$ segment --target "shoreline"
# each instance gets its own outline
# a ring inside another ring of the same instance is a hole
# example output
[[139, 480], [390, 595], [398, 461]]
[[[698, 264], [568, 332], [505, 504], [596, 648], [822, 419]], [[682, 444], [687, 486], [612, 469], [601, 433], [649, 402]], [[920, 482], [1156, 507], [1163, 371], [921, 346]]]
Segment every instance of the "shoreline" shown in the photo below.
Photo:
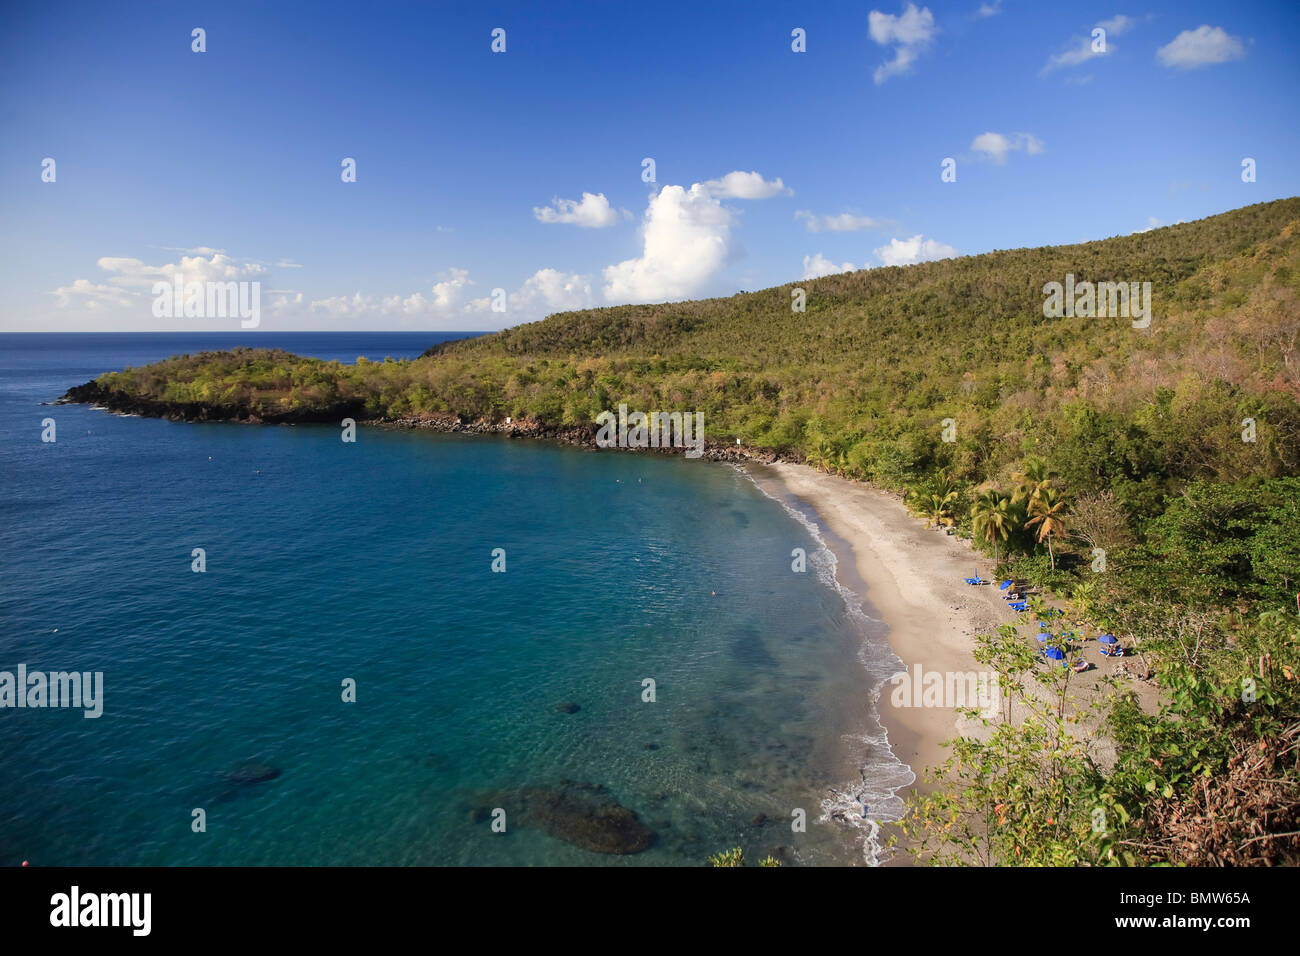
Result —
[[[962, 580], [978, 567], [982, 578], [987, 579], [989, 563], [964, 540], [922, 525], [896, 496], [860, 483], [819, 472], [806, 465], [778, 462], [743, 466], [762, 489], [765, 483], [803, 504], [831, 534], [848, 548], [847, 561], [862, 590], [847, 584], [863, 601], [872, 617], [882, 620], [887, 628], [884, 637], [906, 668], [920, 667], [925, 673], [976, 672], [982, 669], [973, 657], [974, 635], [1016, 620], [994, 586], [969, 586]], [[975, 729], [953, 709], [936, 707], [899, 707], [890, 702], [892, 686], [886, 680], [874, 709], [894, 755], [911, 769], [916, 781], [899, 789], [900, 800], [913, 788], [923, 793], [935, 788], [925, 774], [950, 756], [942, 742]], [[911, 865], [912, 859], [900, 849], [885, 865]]]

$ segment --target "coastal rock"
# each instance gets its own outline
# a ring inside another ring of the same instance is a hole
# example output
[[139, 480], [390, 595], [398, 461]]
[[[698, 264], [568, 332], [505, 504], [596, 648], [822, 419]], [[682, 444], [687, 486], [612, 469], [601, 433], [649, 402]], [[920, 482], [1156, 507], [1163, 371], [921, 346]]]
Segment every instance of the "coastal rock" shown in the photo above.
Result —
[[556, 704], [556, 710], [565, 714], [572, 714], [581, 710], [580, 705], [569, 701]]

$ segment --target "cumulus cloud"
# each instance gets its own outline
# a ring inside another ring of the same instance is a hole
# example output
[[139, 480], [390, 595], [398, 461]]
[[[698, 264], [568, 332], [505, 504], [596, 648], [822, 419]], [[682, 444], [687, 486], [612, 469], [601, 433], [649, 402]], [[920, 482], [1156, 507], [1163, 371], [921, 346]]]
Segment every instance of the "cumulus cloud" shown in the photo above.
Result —
[[986, 18], [994, 16], [1000, 13], [1000, 6], [1001, 0], [993, 0], [992, 4], [988, 2], [981, 3], [975, 14], [976, 18]]
[[1043, 152], [1044, 146], [1042, 140], [1030, 133], [1019, 132], [1008, 135], [994, 132], [986, 132], [975, 137], [971, 144], [971, 149], [998, 165], [1004, 165], [1009, 153], [1023, 150], [1029, 155], [1037, 155]]
[[805, 256], [803, 260], [804, 269], [802, 279], [807, 280], [834, 274], [856, 271], [858, 267], [853, 262], [845, 262], [838, 266], [819, 252], [812, 256]]
[[[514, 292], [507, 294], [507, 306], [510, 324], [538, 319], [552, 313], [588, 308], [596, 304], [590, 276], [566, 273], [552, 268], [544, 268], [536, 272]], [[471, 311], [486, 312], [490, 310], [492, 303], [490, 296], [471, 300], [467, 308]]]
[[937, 31], [932, 13], [926, 8], [919, 9], [910, 1], [901, 14], [893, 15], [874, 10], [869, 13], [869, 32], [873, 41], [880, 46], [893, 46], [893, 58], [881, 64], [874, 72], [874, 81], [878, 86], [891, 77], [909, 73], [918, 57], [929, 45]]
[[183, 255], [178, 262], [156, 266], [150, 265], [137, 258], [115, 257], [102, 257], [96, 262], [100, 269], [111, 274], [109, 282], [120, 287], [145, 289], [160, 281], [172, 282], [178, 274], [182, 282], [229, 281], [247, 281], [258, 280], [267, 274], [268, 268], [263, 264], [247, 260], [237, 260], [223, 253]]
[[876, 228], [882, 225], [879, 221], [869, 217], [846, 213], [835, 215], [816, 215], [807, 210], [797, 210], [794, 215], [796, 219], [801, 219], [805, 221], [807, 231], [812, 232], [832, 231], [837, 232], [850, 232]]
[[76, 308], [94, 311], [101, 311], [111, 307], [125, 307], [130, 305], [132, 300], [131, 294], [118, 287], [94, 283], [86, 279], [76, 279], [72, 285], [56, 288], [51, 294], [55, 296], [57, 306], [61, 308]]
[[713, 195], [720, 198], [763, 199], [781, 194], [792, 195], [794, 190], [787, 188], [779, 177], [773, 181], [765, 181], [758, 172], [733, 171], [718, 179], [710, 180], [702, 185]]
[[541, 222], [571, 224], [584, 228], [604, 228], [614, 225], [618, 220], [618, 216], [603, 193], [595, 194], [583, 191], [581, 200], [554, 198], [550, 207], [533, 207], [534, 216]]
[[960, 255], [959, 251], [953, 247], [932, 239], [925, 239], [919, 234], [905, 240], [891, 239], [889, 245], [874, 249], [875, 255], [881, 259], [885, 266], [899, 266], [954, 257]]
[[152, 266], [137, 258], [125, 257], [102, 257], [96, 261], [99, 269], [109, 274], [105, 284], [82, 278], [52, 291], [57, 307], [63, 309], [79, 309], [100, 312], [110, 309], [147, 308], [152, 299], [151, 289], [157, 281], [172, 284], [178, 275], [183, 283], [214, 281], [244, 281], [263, 280], [269, 271], [264, 264], [246, 260], [237, 260], [220, 251], [204, 247], [193, 248], [194, 255], [182, 255], [178, 262]]
[[1221, 28], [1202, 25], [1194, 30], [1186, 30], [1178, 34], [1171, 42], [1157, 50], [1157, 57], [1167, 68], [1190, 69], [1233, 61], [1245, 57], [1245, 47], [1240, 39], [1230, 35]]
[[432, 287], [432, 300], [434, 308], [449, 310], [457, 306], [463, 293], [473, 283], [467, 270], [456, 268], [451, 268], [448, 273], [448, 278], [435, 283]]
[[688, 189], [675, 185], [667, 185], [650, 200], [642, 226], [643, 248], [641, 256], [606, 267], [603, 273], [605, 298], [612, 301], [647, 302], [687, 298], [703, 289], [710, 278], [725, 265], [732, 251], [731, 230], [733, 216], [704, 184], [696, 183]]

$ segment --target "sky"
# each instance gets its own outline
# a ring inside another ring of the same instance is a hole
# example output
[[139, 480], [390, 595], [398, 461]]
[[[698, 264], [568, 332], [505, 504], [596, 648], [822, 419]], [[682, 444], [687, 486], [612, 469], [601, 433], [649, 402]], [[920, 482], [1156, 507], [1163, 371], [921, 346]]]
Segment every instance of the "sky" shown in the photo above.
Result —
[[1300, 193], [1300, 3], [963, 0], [959, 2], [347, 3], [66, 3], [44, 0], [0, 6], [0, 331], [206, 331], [238, 328], [238, 318], [160, 313], [161, 282], [258, 282], [261, 330], [496, 330], [573, 308], [733, 295], [842, 271], [1129, 234]]

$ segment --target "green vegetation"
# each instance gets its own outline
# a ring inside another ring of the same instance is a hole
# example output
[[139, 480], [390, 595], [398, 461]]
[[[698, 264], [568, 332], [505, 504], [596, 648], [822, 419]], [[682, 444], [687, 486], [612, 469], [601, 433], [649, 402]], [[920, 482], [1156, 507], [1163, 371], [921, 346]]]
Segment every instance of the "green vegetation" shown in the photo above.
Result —
[[[96, 383], [110, 407], [139, 402], [201, 406], [218, 417], [392, 418], [513, 419], [594, 430], [594, 416], [623, 402], [635, 410], [704, 411], [706, 434], [715, 443], [773, 450], [817, 468], [902, 492], [915, 512], [988, 550], [1005, 574], [1071, 599], [1071, 615], [1122, 638], [1142, 679], [1159, 683], [1159, 713], [1143, 712], [1122, 684], [1104, 716], [1119, 757], [1104, 768], [1090, 752], [1068, 700], [1068, 668], [1042, 668], [1022, 638], [1002, 633], [985, 638], [981, 651], [1010, 688], [1046, 680], [1045, 694], [1022, 695], [1024, 716], [1000, 724], [989, 741], [958, 740], [941, 792], [917, 803], [913, 826], [927, 853], [945, 862], [1206, 863], [1300, 862], [1300, 628], [1295, 610], [1300, 568], [1300, 201], [1294, 197], [1152, 232], [1071, 246], [1012, 250], [903, 268], [872, 269], [805, 282], [807, 313], [791, 311], [791, 285], [721, 299], [571, 312], [495, 334], [436, 346], [415, 361], [340, 365], [260, 349], [189, 356], [102, 376]], [[1043, 285], [1070, 273], [1081, 281], [1152, 282], [1155, 320], [1144, 330], [1121, 318], [1043, 318]]]
[[[720, 868], [741, 867], [746, 865], [743, 849], [738, 846], [730, 850], [721, 852], [708, 858], [712, 867]], [[781, 863], [770, 855], [759, 861], [758, 867], [780, 867]]]

